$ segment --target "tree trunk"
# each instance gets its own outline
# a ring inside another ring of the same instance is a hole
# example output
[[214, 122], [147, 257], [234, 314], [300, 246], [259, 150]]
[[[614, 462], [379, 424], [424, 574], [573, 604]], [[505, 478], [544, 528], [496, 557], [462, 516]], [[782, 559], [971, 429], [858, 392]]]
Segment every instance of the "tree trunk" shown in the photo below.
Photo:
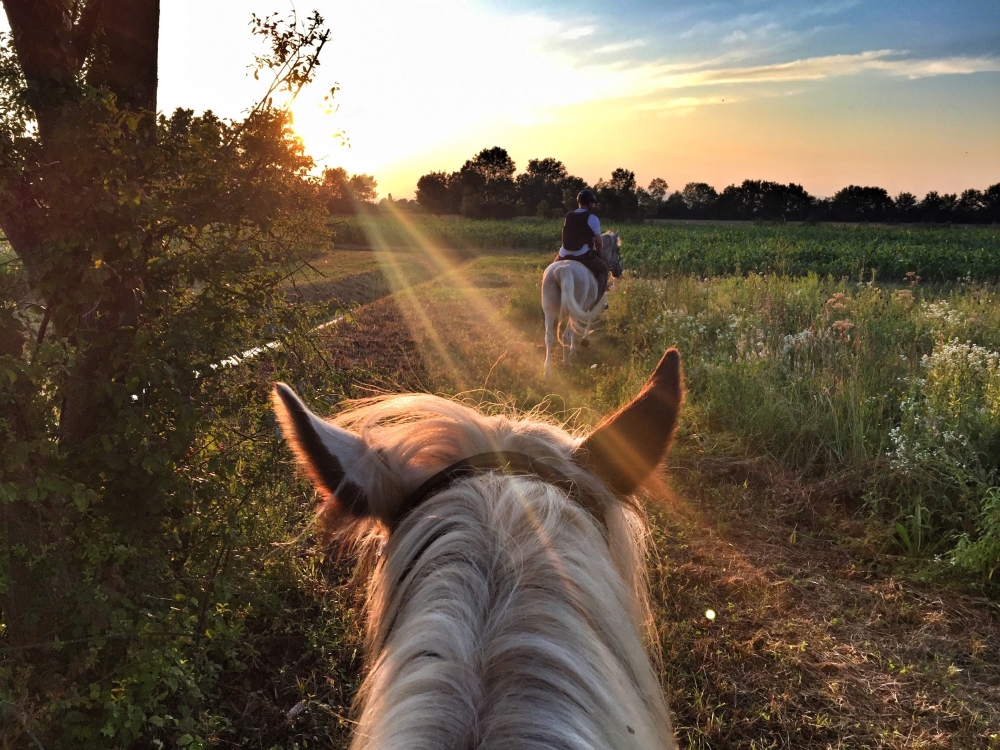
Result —
[[93, 86], [110, 90], [117, 95], [119, 109], [156, 113], [157, 95], [157, 71], [159, 16], [159, 0], [104, 0], [99, 24], [104, 30], [98, 43], [106, 46], [108, 55], [106, 63], [94, 66], [89, 73], [87, 82]]
[[[85, 83], [114, 93], [119, 110], [148, 113], [140, 121], [139, 138], [147, 142], [155, 136], [159, 14], [160, 0], [89, 0], [80, 8], [66, 0], [2, 0], [12, 31], [13, 46], [27, 84], [28, 101], [37, 119], [37, 162], [25, 163], [23, 175], [0, 175], [0, 226], [25, 268], [36, 299], [46, 301], [56, 334], [68, 336], [78, 351], [62, 393], [60, 445], [65, 456], [99, 433], [109, 414], [108, 391], [110, 379], [121, 375], [129, 360], [115, 336], [120, 327], [135, 325], [141, 308], [143, 263], [113, 243], [102, 248], [103, 237], [121, 233], [121, 227], [96, 228], [103, 222], [113, 222], [115, 217], [73, 216], [72, 190], [102, 190], [102, 184], [66, 184], [60, 191], [45, 187], [46, 178], [51, 182], [53, 165], [66, 164], [69, 179], [77, 179], [68, 167], [80, 153], [101, 154], [95, 135], [101, 128], [82, 128], [85, 87], [80, 79], [84, 63], [96, 48]], [[49, 567], [32, 569], [21, 560], [9, 560], [10, 586], [0, 597], [9, 642], [16, 647], [48, 640], [61, 621], [60, 612], [79, 575], [60, 543], [61, 525], [71, 517], [69, 498], [51, 498], [33, 503], [22, 501], [6, 504], [0, 517], [6, 542], [20, 544], [32, 554], [47, 548]], [[88, 259], [96, 246], [112, 271], [94, 299], [81, 303], [76, 284], [80, 268], [61, 267], [69, 256]], [[38, 467], [25, 467], [18, 477], [4, 478], [30, 488]], [[70, 236], [77, 236], [83, 227], [93, 234], [77, 254]], [[24, 417], [32, 413], [34, 393], [25, 393]], [[66, 196], [67, 205], [59, 205], [60, 196]]]

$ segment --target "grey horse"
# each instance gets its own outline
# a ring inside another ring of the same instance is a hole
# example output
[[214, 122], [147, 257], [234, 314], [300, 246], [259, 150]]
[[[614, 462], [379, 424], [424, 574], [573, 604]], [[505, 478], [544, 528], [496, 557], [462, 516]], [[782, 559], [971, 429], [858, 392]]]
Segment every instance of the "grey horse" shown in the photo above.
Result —
[[[557, 326], [563, 318], [567, 321], [559, 342], [563, 347], [563, 362], [567, 367], [576, 351], [577, 341], [584, 342], [598, 316], [606, 306], [606, 294], [598, 299], [598, 284], [590, 270], [577, 260], [559, 259], [550, 264], [545, 270], [542, 280], [541, 299], [545, 320], [545, 333], [546, 355], [544, 369], [546, 378], [551, 375], [552, 359], [552, 350], [557, 338]], [[598, 251], [616, 278], [622, 274], [620, 255], [621, 242], [620, 233], [608, 231], [601, 235]]]

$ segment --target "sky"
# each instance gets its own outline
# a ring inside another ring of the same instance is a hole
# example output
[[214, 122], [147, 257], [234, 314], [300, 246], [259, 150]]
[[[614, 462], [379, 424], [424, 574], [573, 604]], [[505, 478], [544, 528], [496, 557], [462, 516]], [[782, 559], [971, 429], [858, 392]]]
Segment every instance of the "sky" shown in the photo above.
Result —
[[[381, 196], [412, 197], [418, 176], [431, 171], [454, 171], [484, 147], [504, 146], [522, 170], [531, 158], [555, 157], [591, 184], [621, 166], [635, 172], [640, 185], [660, 176], [675, 190], [694, 180], [720, 188], [750, 178], [800, 183], [814, 195], [826, 196], [849, 184], [881, 186], [893, 193], [959, 192], [1000, 182], [1000, 0], [700, 0], [619, 0], [615, 3], [511, 0], [314, 0], [297, 11], [320, 10], [333, 32], [315, 83], [292, 105], [296, 131], [319, 164], [375, 175]], [[159, 107], [168, 112], [179, 105], [237, 118], [261, 93], [248, 68], [260, 47], [249, 31], [250, 15], [293, 10], [289, 0], [163, 0], [161, 14]], [[333, 85], [339, 86], [332, 110], [323, 97]]]

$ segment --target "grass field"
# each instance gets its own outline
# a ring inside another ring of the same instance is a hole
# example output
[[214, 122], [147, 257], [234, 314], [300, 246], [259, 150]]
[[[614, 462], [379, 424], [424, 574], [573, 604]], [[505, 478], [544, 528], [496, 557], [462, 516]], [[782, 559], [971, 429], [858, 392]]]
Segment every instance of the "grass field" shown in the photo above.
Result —
[[[448, 262], [434, 245], [423, 249], [441, 272], [432, 279], [360, 308], [346, 326], [323, 334], [324, 345], [344, 368], [361, 367], [376, 389], [415, 388], [445, 393], [487, 409], [541, 409], [581, 430], [634, 393], [665, 346], [678, 345], [684, 358], [688, 391], [680, 438], [669, 468], [675, 495], [651, 506], [655, 522], [652, 566], [667, 689], [683, 745], [697, 748], [763, 747], [1000, 747], [1000, 640], [995, 591], [989, 582], [998, 543], [990, 511], [997, 490], [994, 445], [998, 430], [1000, 319], [995, 286], [969, 281], [931, 285], [913, 275], [895, 285], [807, 276], [628, 274], [615, 288], [597, 338], [572, 369], [545, 381], [538, 283], [549, 253], [512, 250]], [[374, 337], [393, 346], [358, 346]], [[351, 394], [370, 393], [362, 378]]]
[[[246, 487], [194, 506], [206, 531], [226, 528], [236, 569], [213, 617], [212, 652], [200, 647], [185, 614], [199, 610], [195, 599], [178, 603], [175, 639], [134, 653], [166, 654], [198, 695], [199, 714], [181, 717], [174, 736], [144, 716], [140, 737], [184, 737], [190, 747], [347, 747], [352, 701], [362, 667], [362, 596], [347, 559], [324, 554], [308, 522], [313, 500], [277, 443], [266, 400], [270, 384], [289, 358], [312, 362], [296, 387], [319, 412], [331, 412], [342, 398], [406, 390], [435, 391], [489, 410], [539, 410], [581, 432], [634, 394], [665, 347], [677, 344], [685, 362], [687, 394], [678, 440], [667, 467], [672, 494], [647, 501], [652, 520], [651, 583], [665, 686], [682, 746], [693, 748], [1000, 748], [1000, 597], [991, 576], [1000, 550], [997, 451], [1000, 416], [1000, 287], [962, 275], [948, 282], [908, 276], [798, 274], [689, 272], [655, 256], [651, 238], [668, 237], [694, 255], [708, 238], [732, 235], [731, 248], [773, 245], [850, 248], [857, 237], [877, 236], [916, 247], [997, 246], [996, 230], [927, 231], [773, 227], [625, 228], [626, 258], [647, 260], [616, 283], [593, 343], [571, 368], [544, 380], [539, 284], [557, 225], [403, 219], [340, 236], [341, 244], [288, 274], [285, 291], [306, 306], [323, 306], [339, 321], [220, 375], [246, 396], [246, 419], [237, 420], [241, 462], [267, 458], [279, 498], [245, 498]], [[147, 686], [103, 674], [78, 701], [125, 713]], [[16, 702], [26, 721], [70, 698], [22, 695]], [[31, 739], [4, 716], [15, 746]], [[145, 648], [155, 633], [133, 639]]]

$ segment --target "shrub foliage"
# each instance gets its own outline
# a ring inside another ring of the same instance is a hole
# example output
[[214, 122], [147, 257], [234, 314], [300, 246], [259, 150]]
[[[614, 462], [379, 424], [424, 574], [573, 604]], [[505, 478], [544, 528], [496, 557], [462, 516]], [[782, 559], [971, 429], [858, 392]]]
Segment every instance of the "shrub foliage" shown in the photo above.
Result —
[[[303, 590], [292, 551], [274, 548], [303, 517], [282, 464], [266, 398], [269, 375], [280, 375], [309, 389], [309, 373], [323, 369], [321, 358], [304, 348], [302, 332], [315, 323], [310, 309], [288, 304], [281, 293], [283, 279], [302, 257], [326, 240], [325, 211], [306, 172], [312, 165], [271, 97], [280, 90], [296, 91], [311, 79], [328, 34], [316, 13], [302, 23], [258, 18], [254, 27], [271, 45], [257, 63], [275, 78], [266, 98], [238, 123], [184, 110], [155, 116], [155, 34], [136, 22], [152, 5], [145, 0], [120, 9], [122, 18], [97, 15], [114, 3], [79, 3], [69, 15], [47, 12], [60, 3], [6, 2], [15, 33], [0, 46], [0, 219], [10, 244], [0, 261], [0, 721], [3, 743], [70, 747], [199, 746], [226, 738], [239, 744], [270, 740], [250, 737], [234, 718], [249, 704], [232, 696], [253, 691], [253, 664], [265, 656], [257, 634], [269, 631], [265, 611], [317, 606]], [[47, 69], [32, 66], [39, 46], [68, 22], [79, 45]], [[152, 91], [95, 70], [118, 70], [152, 42]], [[265, 342], [276, 342], [258, 358], [237, 356]], [[326, 373], [327, 387], [336, 388], [336, 374]]]

